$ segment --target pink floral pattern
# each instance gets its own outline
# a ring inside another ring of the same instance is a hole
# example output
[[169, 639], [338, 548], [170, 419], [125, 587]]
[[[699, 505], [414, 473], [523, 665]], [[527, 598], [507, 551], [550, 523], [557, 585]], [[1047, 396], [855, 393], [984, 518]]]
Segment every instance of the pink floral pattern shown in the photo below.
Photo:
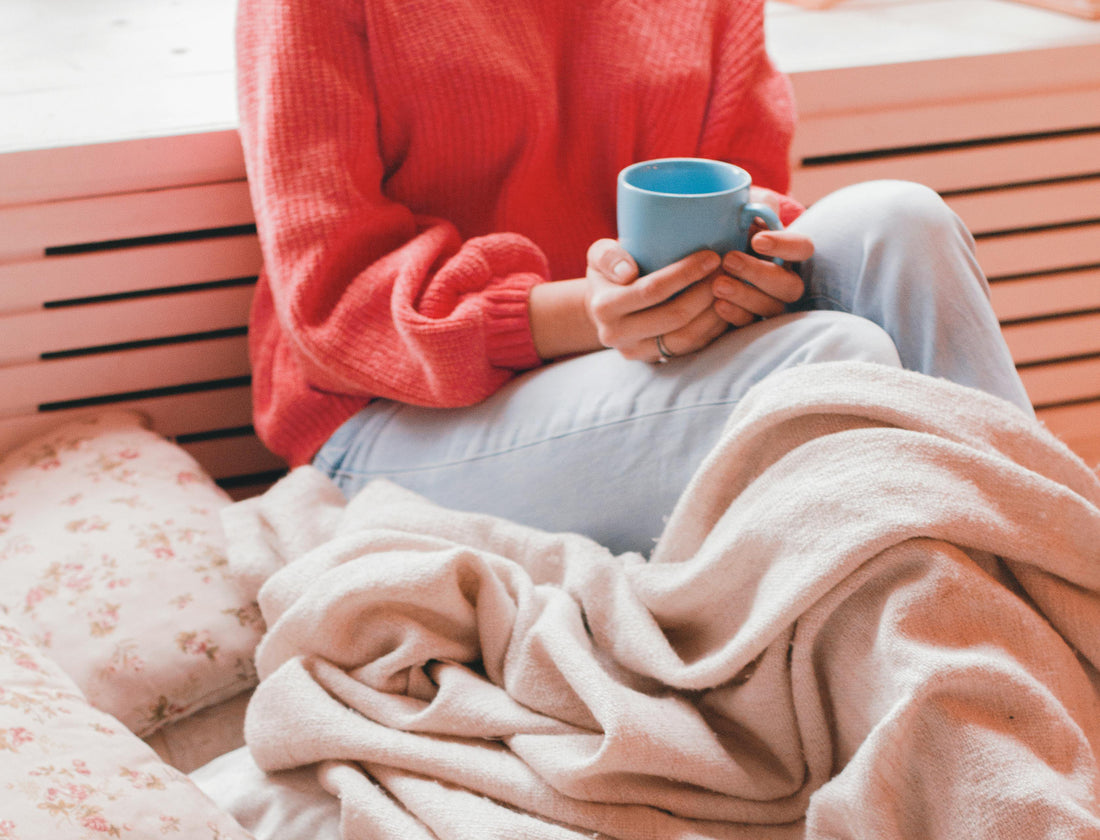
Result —
[[219, 809], [181, 773], [160, 761], [151, 749], [111, 717], [89, 706], [74, 683], [12, 624], [0, 623], [0, 803], [0, 840], [131, 838], [135, 840], [172, 835], [200, 840], [246, 840], [252, 836]]
[[256, 680], [250, 659], [264, 627], [255, 604], [239, 596], [230, 579], [219, 515], [230, 500], [184, 450], [143, 427], [138, 414], [113, 411], [69, 423], [3, 456], [0, 463], [0, 605], [16, 615], [32, 637], [75, 681], [89, 701], [144, 737], [163, 725], [252, 688]]

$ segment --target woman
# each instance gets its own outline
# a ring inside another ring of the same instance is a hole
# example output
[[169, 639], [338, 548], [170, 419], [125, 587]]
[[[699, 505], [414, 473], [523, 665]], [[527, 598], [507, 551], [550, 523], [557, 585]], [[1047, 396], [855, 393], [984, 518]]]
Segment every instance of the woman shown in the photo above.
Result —
[[[791, 91], [764, 51], [763, 0], [285, 0], [242, 0], [238, 28], [242, 137], [265, 262], [254, 305], [251, 334], [257, 431], [292, 466], [313, 461], [350, 494], [372, 478], [387, 477], [448, 506], [497, 514], [543, 528], [584, 532], [616, 551], [645, 550], [738, 399], [759, 379], [790, 364], [860, 358], [903, 366], [988, 390], [1031, 410], [998, 329], [968, 233], [933, 193], [911, 184], [877, 183], [844, 190], [805, 211], [788, 196], [787, 156], [795, 119]], [[673, 155], [731, 160], [753, 174], [757, 198], [775, 206], [789, 229], [755, 234], [752, 255], [702, 252], [643, 278], [614, 237], [616, 173], [631, 162]]]

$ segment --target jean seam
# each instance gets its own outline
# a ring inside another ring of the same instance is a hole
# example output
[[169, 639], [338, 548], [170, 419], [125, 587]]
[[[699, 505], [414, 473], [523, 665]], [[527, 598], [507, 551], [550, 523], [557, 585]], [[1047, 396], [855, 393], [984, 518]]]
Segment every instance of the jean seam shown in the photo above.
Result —
[[825, 293], [811, 293], [799, 301], [799, 308], [810, 311], [824, 309], [832, 311], [844, 312], [851, 314], [851, 309], [845, 306], [843, 302]]
[[334, 477], [352, 477], [357, 478], [380, 475], [391, 476], [413, 474], [473, 463], [518, 452], [555, 441], [640, 420], [694, 410], [736, 405], [739, 399], [727, 399], [718, 401], [694, 403], [688, 406], [679, 406], [635, 415], [554, 434], [520, 444], [483, 453], [467, 458], [441, 462], [429, 465], [423, 465], [412, 468], [385, 469], [354, 471], [332, 465], [320, 466], [317, 458], [314, 464]]

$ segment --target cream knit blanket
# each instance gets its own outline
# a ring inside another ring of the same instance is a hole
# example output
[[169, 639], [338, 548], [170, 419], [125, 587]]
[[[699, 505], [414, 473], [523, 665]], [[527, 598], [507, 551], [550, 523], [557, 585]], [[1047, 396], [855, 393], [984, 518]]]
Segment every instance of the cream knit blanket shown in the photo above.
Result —
[[[232, 561], [243, 584], [256, 590], [269, 629], [256, 657], [262, 680], [248, 711], [246, 739], [259, 765], [270, 771], [316, 763], [323, 786], [341, 798], [343, 837], [350, 838], [833, 838], [1079, 838], [1099, 836], [1100, 658], [1100, 479], [1036, 422], [1000, 400], [929, 377], [861, 363], [833, 363], [793, 369], [762, 382], [737, 406], [719, 443], [686, 490], [649, 562], [636, 555], [615, 556], [582, 536], [545, 533], [502, 520], [441, 509], [387, 482], [373, 483], [349, 503], [313, 468], [298, 469], [262, 497], [235, 505], [227, 515]], [[517, 477], [515, 492], [538, 493]]]

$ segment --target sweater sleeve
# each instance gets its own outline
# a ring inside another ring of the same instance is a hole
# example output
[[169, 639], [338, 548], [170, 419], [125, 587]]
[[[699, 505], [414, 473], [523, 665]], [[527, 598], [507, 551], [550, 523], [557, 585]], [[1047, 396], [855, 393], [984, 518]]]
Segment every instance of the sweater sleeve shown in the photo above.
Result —
[[389, 173], [381, 156], [362, 1], [349, 0], [242, 0], [239, 7], [237, 37], [241, 135], [264, 258], [264, 273], [276, 322], [265, 329], [279, 331], [282, 347], [311, 388], [352, 396], [380, 396], [416, 404], [442, 406], [470, 404], [490, 395], [517, 370], [539, 364], [531, 336], [527, 309], [530, 286], [548, 279], [547, 261], [537, 245], [517, 234], [493, 234], [464, 241], [451, 221], [419, 215], [384, 195], [383, 185]]

